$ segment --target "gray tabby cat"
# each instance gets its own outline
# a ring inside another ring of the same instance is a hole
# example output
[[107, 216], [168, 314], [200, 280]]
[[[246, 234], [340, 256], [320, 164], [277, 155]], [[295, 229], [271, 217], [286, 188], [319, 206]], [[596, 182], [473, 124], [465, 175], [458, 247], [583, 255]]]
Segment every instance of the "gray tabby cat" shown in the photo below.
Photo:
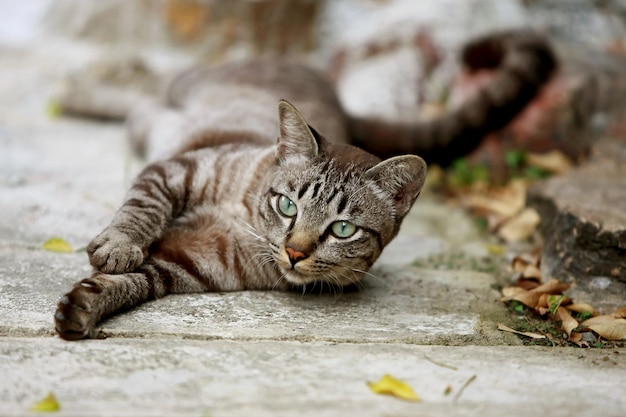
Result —
[[[66, 340], [99, 337], [98, 322], [111, 315], [172, 293], [302, 288], [323, 284], [342, 288], [359, 282], [397, 232], [423, 186], [426, 170], [424, 159], [414, 155], [396, 156], [383, 160], [365, 151], [371, 148], [384, 157], [406, 151], [422, 150], [430, 156], [446, 153], [439, 150], [447, 143], [450, 155], [458, 155], [454, 147], [471, 148], [482, 132], [498, 128], [512, 118], [535, 94], [554, 69], [555, 60], [542, 38], [514, 33], [503, 33], [474, 42], [465, 54], [477, 66], [499, 67], [493, 84], [469, 104], [442, 119], [422, 125], [398, 127], [372, 120], [359, 120], [343, 113], [331, 85], [315, 71], [300, 65], [281, 62], [257, 62], [235, 64], [224, 68], [195, 70], [181, 75], [171, 83], [166, 104], [150, 103], [140, 106], [129, 118], [130, 138], [136, 149], [155, 156], [167, 149], [169, 157], [152, 163], [137, 178], [109, 226], [88, 245], [89, 260], [95, 271], [92, 276], [77, 283], [60, 301], [55, 315], [56, 331]], [[296, 104], [301, 113], [290, 103], [281, 99], [276, 120], [276, 103], [281, 96]], [[350, 145], [350, 140], [366, 150]], [[499, 120], [488, 117], [492, 112]]]

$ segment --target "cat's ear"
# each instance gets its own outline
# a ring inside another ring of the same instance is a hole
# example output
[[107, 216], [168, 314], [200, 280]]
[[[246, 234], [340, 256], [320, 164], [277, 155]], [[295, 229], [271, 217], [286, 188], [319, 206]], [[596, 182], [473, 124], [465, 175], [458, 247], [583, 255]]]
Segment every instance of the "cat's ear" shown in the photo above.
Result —
[[277, 161], [282, 162], [291, 157], [311, 159], [317, 156], [319, 151], [319, 144], [316, 137], [302, 116], [294, 106], [285, 100], [281, 100], [278, 105], [279, 119], [279, 133], [277, 147]]
[[408, 212], [417, 198], [424, 184], [427, 168], [425, 161], [420, 156], [410, 155], [404, 155], [385, 160], [376, 165], [365, 172], [365, 178], [375, 181], [384, 191], [388, 193], [393, 200], [394, 206], [398, 215], [402, 217]]

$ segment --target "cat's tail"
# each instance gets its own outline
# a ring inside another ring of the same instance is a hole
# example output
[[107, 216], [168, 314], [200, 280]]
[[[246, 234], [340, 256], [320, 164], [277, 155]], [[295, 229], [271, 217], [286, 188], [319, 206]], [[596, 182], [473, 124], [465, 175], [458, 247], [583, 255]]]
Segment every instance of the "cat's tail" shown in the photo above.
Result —
[[504, 127], [532, 100], [551, 77], [558, 67], [556, 55], [544, 37], [532, 31], [519, 30], [493, 33], [472, 41], [463, 48], [462, 61], [469, 70], [487, 69], [494, 70], [494, 76], [489, 83], [457, 108], [435, 119], [417, 123], [400, 123], [349, 116], [350, 131], [353, 144], [381, 157], [410, 153], [420, 155], [430, 163], [449, 164], [455, 159], [474, 150], [486, 134]]

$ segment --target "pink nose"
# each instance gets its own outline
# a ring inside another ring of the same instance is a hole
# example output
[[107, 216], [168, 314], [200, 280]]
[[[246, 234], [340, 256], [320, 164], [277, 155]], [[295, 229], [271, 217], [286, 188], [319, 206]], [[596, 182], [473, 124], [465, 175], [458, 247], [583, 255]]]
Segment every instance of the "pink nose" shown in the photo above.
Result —
[[288, 255], [290, 261], [293, 267], [297, 262], [298, 262], [308, 257], [308, 255], [303, 252], [297, 250], [290, 247], [286, 247], [285, 249]]

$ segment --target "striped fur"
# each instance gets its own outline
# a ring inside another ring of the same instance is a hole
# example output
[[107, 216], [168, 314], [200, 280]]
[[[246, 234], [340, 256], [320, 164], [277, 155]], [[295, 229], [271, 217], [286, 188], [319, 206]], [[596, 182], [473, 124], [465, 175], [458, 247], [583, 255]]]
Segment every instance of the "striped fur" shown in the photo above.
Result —
[[[344, 114], [330, 84], [316, 72], [303, 66], [281, 62], [258, 62], [237, 64], [217, 69], [197, 69], [180, 75], [170, 86], [164, 102], [146, 102], [136, 108], [129, 119], [130, 140], [135, 149], [145, 152], [154, 161], [139, 175], [109, 226], [88, 245], [88, 255], [95, 272], [60, 299], [55, 316], [56, 330], [62, 338], [72, 340], [98, 336], [97, 324], [108, 316], [171, 293], [301, 288], [320, 284], [341, 287], [359, 282], [397, 232], [403, 219], [419, 195], [427, 168], [422, 158], [413, 155], [393, 156], [423, 150], [434, 159], [445, 160], [455, 153], [455, 147], [467, 150], [477, 143], [476, 137], [505, 123], [528, 102], [554, 69], [554, 58], [542, 39], [505, 34], [480, 40], [467, 49], [466, 61], [475, 66], [500, 67], [496, 82], [453, 116], [418, 126], [392, 127], [378, 121], [357, 120]], [[275, 103], [280, 96], [291, 100], [303, 114], [286, 101], [280, 101], [277, 121]], [[382, 161], [368, 151], [390, 158]], [[351, 141], [362, 146], [365, 150], [349, 145]], [[450, 153], [440, 151], [450, 144]]]
[[[426, 165], [418, 156], [397, 157], [384, 161], [349, 145], [332, 144], [311, 129], [293, 106], [283, 100], [279, 105], [279, 139], [276, 145], [263, 145], [258, 137], [247, 140], [245, 135], [230, 143], [222, 142], [228, 134], [204, 135], [205, 147], [198, 148], [199, 137], [189, 136], [193, 145], [172, 158], [150, 164], [138, 177], [110, 225], [88, 245], [88, 254], [96, 272], [89, 278], [77, 283], [72, 291], [62, 298], [55, 315], [56, 327], [61, 337], [69, 340], [98, 336], [97, 323], [111, 314], [172, 293], [274, 289], [285, 289], [322, 283], [342, 287], [358, 282], [398, 231], [402, 220], [417, 197], [424, 181]], [[288, 218], [277, 206], [282, 195], [297, 206], [297, 215]], [[332, 227], [336, 222], [356, 225], [356, 233], [347, 237], [337, 236]]]

